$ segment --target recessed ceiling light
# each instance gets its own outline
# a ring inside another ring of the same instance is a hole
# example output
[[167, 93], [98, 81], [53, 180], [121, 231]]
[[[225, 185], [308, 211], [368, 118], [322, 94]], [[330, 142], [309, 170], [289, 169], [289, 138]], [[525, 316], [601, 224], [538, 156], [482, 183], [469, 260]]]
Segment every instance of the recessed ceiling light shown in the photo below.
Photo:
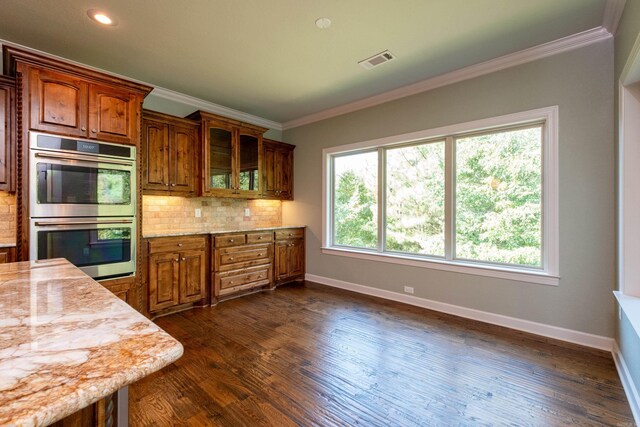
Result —
[[315, 22], [316, 26], [320, 29], [326, 29], [330, 27], [332, 23], [330, 19], [325, 17], [320, 17], [322, 18], [318, 18]]
[[109, 16], [106, 12], [94, 9], [92, 9], [87, 11], [87, 15], [93, 20], [103, 25], [109, 26], [113, 26], [117, 25], [117, 21], [113, 18]]

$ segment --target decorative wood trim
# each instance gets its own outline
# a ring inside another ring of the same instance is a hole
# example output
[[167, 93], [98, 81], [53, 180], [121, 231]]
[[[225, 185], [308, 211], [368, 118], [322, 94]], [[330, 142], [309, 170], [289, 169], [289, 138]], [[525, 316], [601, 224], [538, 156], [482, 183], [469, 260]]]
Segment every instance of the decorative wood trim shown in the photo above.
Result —
[[355, 292], [403, 303], [445, 313], [534, 334], [598, 349], [612, 352], [614, 342], [613, 338], [605, 337], [517, 318], [469, 308], [394, 292], [311, 274], [305, 274], [305, 280]]
[[617, 370], [624, 390], [632, 412], [634, 418], [637, 425], [640, 425], [640, 395], [637, 387], [628, 369], [626, 362], [616, 341], [614, 341], [612, 352], [615, 365]]
[[610, 34], [615, 36], [626, 2], [626, 0], [606, 0], [605, 8], [604, 10], [602, 27], [606, 29]]
[[602, 26], [573, 35], [517, 52], [437, 76], [403, 87], [357, 101], [315, 113], [282, 123], [284, 131], [290, 129], [345, 114], [438, 88], [498, 71], [583, 47], [611, 38], [611, 34]]
[[4, 73], [14, 75], [16, 71], [16, 63], [21, 62], [36, 67], [45, 67], [49, 69], [59, 71], [85, 79], [89, 79], [99, 83], [104, 83], [110, 85], [114, 85], [132, 91], [138, 92], [145, 96], [154, 88], [151, 86], [125, 78], [117, 77], [76, 63], [72, 63], [64, 59], [61, 60], [50, 55], [45, 55], [38, 53], [31, 49], [27, 50], [4, 44], [3, 48], [4, 66]]
[[153, 96], [179, 103], [191, 106], [199, 110], [201, 110], [238, 120], [242, 122], [264, 127], [271, 129], [282, 131], [284, 126], [281, 123], [270, 120], [217, 104], [195, 97], [184, 94], [160, 87], [155, 87], [152, 93]]

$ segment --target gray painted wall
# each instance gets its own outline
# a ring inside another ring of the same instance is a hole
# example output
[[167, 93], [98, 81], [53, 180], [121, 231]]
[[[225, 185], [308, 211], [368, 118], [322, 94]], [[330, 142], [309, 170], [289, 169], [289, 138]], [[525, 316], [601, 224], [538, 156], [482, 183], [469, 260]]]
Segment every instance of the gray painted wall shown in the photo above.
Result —
[[[613, 41], [607, 41], [477, 78], [323, 121], [284, 131], [284, 141], [298, 145], [295, 152], [295, 201], [283, 204], [283, 222], [288, 223], [304, 223], [308, 225], [307, 256], [308, 273], [397, 292], [406, 285], [415, 287], [415, 296], [613, 338], [615, 331], [615, 305], [612, 298], [615, 280], [615, 230], [613, 108]], [[560, 199], [560, 285], [556, 287], [327, 255], [321, 254], [322, 152], [324, 148], [538, 108], [559, 105]]]
[[[627, 0], [625, 8], [615, 40], [615, 82], [614, 91], [617, 101], [618, 81], [630, 54], [633, 46], [640, 32], [640, 1], [636, 0]], [[616, 337], [623, 357], [626, 363], [633, 381], [640, 394], [640, 338], [630, 323], [624, 312], [618, 321]], [[619, 119], [616, 107], [615, 123], [618, 123]]]

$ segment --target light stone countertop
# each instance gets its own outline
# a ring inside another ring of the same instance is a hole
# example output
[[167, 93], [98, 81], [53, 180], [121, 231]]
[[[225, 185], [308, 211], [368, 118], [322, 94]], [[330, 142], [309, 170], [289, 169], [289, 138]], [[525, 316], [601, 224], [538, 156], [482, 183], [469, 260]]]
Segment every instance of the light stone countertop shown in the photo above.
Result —
[[0, 425], [41, 426], [50, 424], [65, 417], [177, 360], [183, 353], [182, 345], [161, 329], [64, 259], [0, 264]]
[[229, 229], [205, 231], [178, 231], [174, 232], [170, 231], [162, 232], [164, 231], [145, 233], [143, 230], [143, 238], [166, 237], [180, 236], [197, 235], [211, 235], [232, 233], [241, 232], [248, 232], [263, 231], [294, 228], [307, 228], [303, 225], [284, 225], [282, 226], [277, 226], [258, 228], [251, 228]]

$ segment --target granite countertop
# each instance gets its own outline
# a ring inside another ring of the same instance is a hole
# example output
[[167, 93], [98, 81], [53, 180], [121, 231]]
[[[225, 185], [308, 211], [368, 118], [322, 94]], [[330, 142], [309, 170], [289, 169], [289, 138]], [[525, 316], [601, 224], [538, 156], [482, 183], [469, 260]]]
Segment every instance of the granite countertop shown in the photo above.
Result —
[[177, 231], [157, 232], [145, 233], [143, 230], [143, 238], [165, 237], [195, 235], [210, 235], [243, 232], [248, 232], [263, 231], [294, 228], [304, 228], [307, 226], [301, 225], [285, 225], [279, 226], [257, 228], [224, 229], [205, 231]]
[[67, 416], [177, 360], [183, 353], [182, 345], [150, 321], [64, 259], [0, 264], [0, 425], [40, 426], [47, 425]]

